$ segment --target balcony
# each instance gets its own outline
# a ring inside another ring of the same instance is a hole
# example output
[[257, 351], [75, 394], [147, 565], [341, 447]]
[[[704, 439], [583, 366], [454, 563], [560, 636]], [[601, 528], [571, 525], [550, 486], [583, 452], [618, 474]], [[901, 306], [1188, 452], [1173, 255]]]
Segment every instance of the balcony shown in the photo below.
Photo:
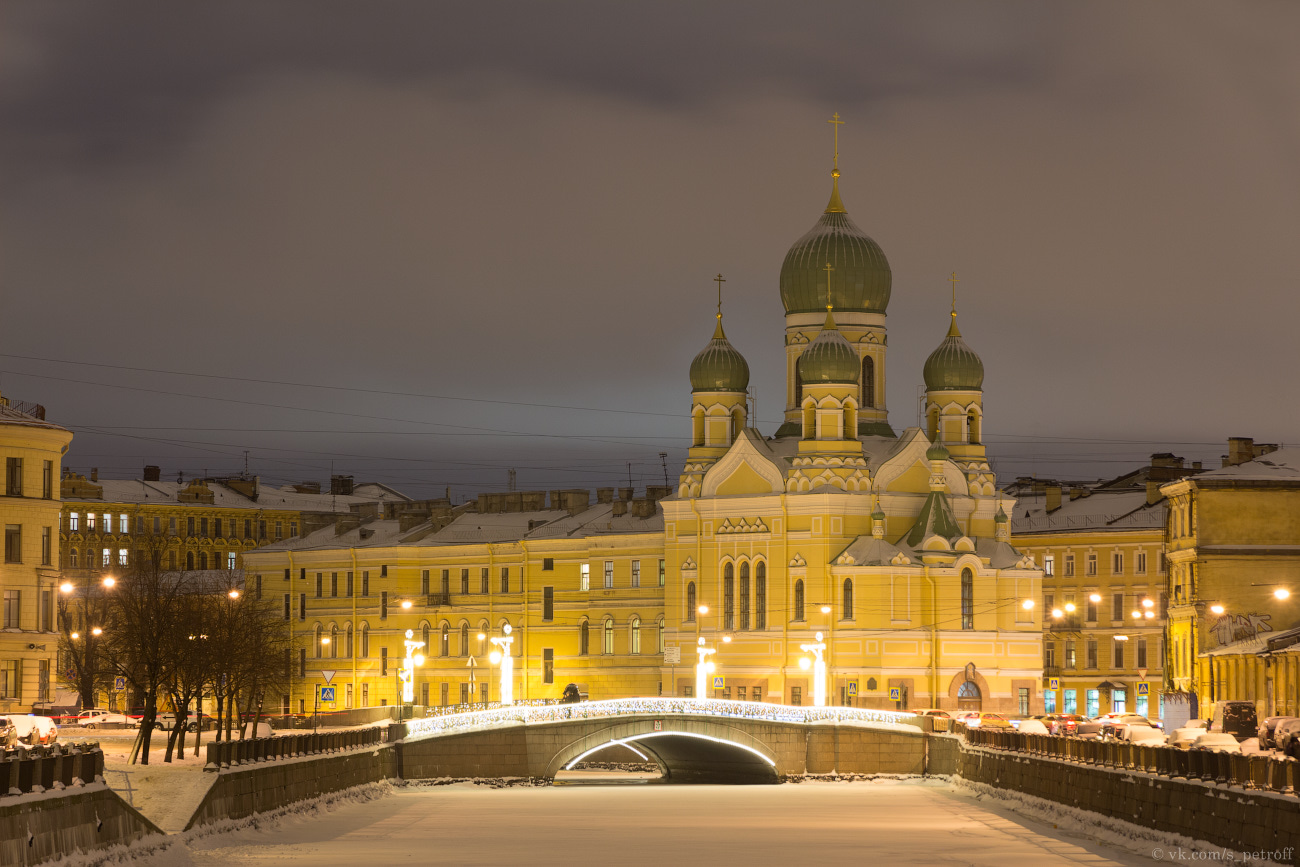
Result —
[[426, 594], [426, 607], [439, 607], [450, 606], [450, 594], [443, 592]]

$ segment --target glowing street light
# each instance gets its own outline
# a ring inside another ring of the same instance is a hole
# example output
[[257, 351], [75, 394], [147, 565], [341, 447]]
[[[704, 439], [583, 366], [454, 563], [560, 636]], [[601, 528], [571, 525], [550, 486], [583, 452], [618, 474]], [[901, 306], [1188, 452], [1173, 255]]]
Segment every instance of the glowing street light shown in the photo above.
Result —
[[1072, 613], [1077, 609], [1073, 602], [1067, 602], [1064, 607], [1064, 610], [1068, 613]]
[[103, 629], [97, 626], [93, 627], [91, 631], [92, 635], [97, 637], [102, 635]]
[[[826, 703], [826, 665], [824, 659], [824, 652], [827, 646], [823, 639], [823, 633], [817, 632], [815, 636], [816, 642], [800, 645], [800, 649], [808, 653], [812, 653], [814, 658], [811, 665], [813, 672], [813, 702], [815, 707], [824, 707]], [[808, 660], [805, 656], [800, 662], [801, 668], [808, 668], [805, 664]]]
[[1022, 603], [1022, 608], [1027, 611], [1032, 610], [1035, 606], [1034, 600], [1030, 599], [1025, 599]]
[[698, 613], [702, 615], [707, 615], [709, 611], [709, 606], [705, 604], [698, 605]]
[[696, 698], [701, 699], [705, 698], [709, 674], [713, 673], [716, 669], [714, 662], [710, 661], [709, 657], [716, 653], [716, 648], [705, 647], [705, 638], [699, 637], [696, 650], [698, 659], [696, 667]]
[[514, 639], [511, 635], [511, 627], [508, 623], [503, 626], [503, 636], [490, 638], [491, 643], [497, 646], [497, 650], [492, 651], [489, 658], [494, 665], [499, 665], [500, 675], [500, 705], [505, 706], [513, 705], [513, 661], [510, 649]]
[[402, 691], [402, 700], [404, 704], [414, 703], [414, 668], [424, 663], [424, 656], [414, 652], [424, 647], [423, 641], [413, 639], [414, 631], [408, 629], [405, 633], [405, 656], [401, 667], [398, 672], [399, 679]]
[[831, 606], [827, 605], [822, 605], [820, 609], [821, 613], [825, 615], [830, 614], [832, 610]]
[[1064, 612], [1059, 608], [1054, 608], [1051, 613], [1052, 618], [1059, 620], [1064, 617]]
[[1272, 594], [1279, 600], [1287, 600], [1291, 594], [1287, 588], [1277, 588]]
[[408, 599], [405, 599], [401, 601], [400, 607], [405, 610], [409, 610], [413, 605], [412, 601]]
[[72, 593], [75, 588], [73, 584], [69, 581], [65, 581], [60, 585], [60, 589], [62, 593], [68, 594]]
[[1097, 593], [1093, 593], [1089, 596], [1089, 600], [1094, 603], [1099, 603], [1101, 600], [1101, 595]]
[[111, 588], [116, 585], [116, 580], [114, 576], [108, 575], [110, 576], [105, 576], [102, 580], [102, 584], [107, 588]]
[[231, 589], [228, 593], [229, 598], [233, 600], [237, 600], [241, 595], [239, 589]]
[[1222, 615], [1225, 611], [1225, 607], [1221, 604], [1216, 604], [1210, 605], [1210, 611], [1217, 615]]

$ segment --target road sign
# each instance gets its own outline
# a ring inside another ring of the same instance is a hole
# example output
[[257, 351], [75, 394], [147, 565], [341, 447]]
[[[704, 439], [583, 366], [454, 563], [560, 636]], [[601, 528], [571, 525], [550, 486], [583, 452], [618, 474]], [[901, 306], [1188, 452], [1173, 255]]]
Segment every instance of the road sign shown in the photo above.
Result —
[[1139, 696], [1149, 696], [1149, 683], [1143, 682], [1136, 683], [1136, 694]]
[[322, 670], [321, 674], [324, 680], [327, 685], [331, 683], [332, 679], [338, 671], [334, 670]]
[[653, 731], [663, 731], [663, 720], [655, 720], [653, 724]]
[[673, 646], [671, 647], [666, 647], [664, 651], [664, 663], [670, 665], [681, 664], [681, 646]]
[[1049, 684], [1048, 688], [1051, 690], [1056, 690], [1060, 689], [1060, 678], [1049, 678]]
[[335, 702], [335, 688], [331, 686], [321, 687], [320, 694], [320, 700], [323, 702]]
[[849, 681], [847, 685], [847, 696], [854, 696], [858, 695], [858, 681]]
[[724, 676], [714, 676], [712, 679], [713, 689], [724, 689]]
[[901, 701], [901, 688], [897, 687], [893, 687], [889, 689], [889, 700], [894, 701]]
[[117, 676], [114, 680], [114, 691], [125, 691], [126, 687], [126, 680], [124, 676]]

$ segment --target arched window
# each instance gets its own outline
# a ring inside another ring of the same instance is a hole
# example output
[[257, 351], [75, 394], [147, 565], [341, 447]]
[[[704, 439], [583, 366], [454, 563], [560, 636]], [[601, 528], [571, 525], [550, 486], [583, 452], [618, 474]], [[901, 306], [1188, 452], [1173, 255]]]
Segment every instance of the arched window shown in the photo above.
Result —
[[793, 621], [804, 621], [804, 581], [800, 579], [795, 582], [794, 593], [794, 604]]
[[729, 632], [734, 630], [735, 595], [734, 590], [734, 565], [729, 562], [724, 565], [723, 592], [723, 629]]
[[747, 561], [740, 564], [739, 577], [739, 630], [746, 630], [750, 629], [750, 565]]
[[843, 583], [842, 596], [842, 619], [846, 620], [850, 620], [854, 619], [853, 583], [851, 579], [846, 578]]
[[665, 653], [665, 623], [664, 618], [661, 617], [658, 622], [657, 631], [657, 648], [656, 653], [661, 654]]
[[603, 634], [604, 638], [603, 652], [608, 655], [614, 654], [614, 622], [612, 618], [606, 618], [604, 622]]
[[968, 441], [973, 444], [980, 444], [980, 437], [978, 415], [973, 409], [968, 414]]
[[70, 565], [73, 569], [78, 567], [78, 551], [75, 547], [70, 550]]
[[469, 638], [469, 624], [463, 621], [460, 628], [460, 655], [468, 658], [470, 649]]
[[351, 623], [346, 625], [345, 638], [346, 643], [345, 648], [345, 654], [346, 658], [353, 658], [354, 652], [354, 640], [353, 627]]
[[200, 552], [199, 559], [199, 568], [202, 570], [206, 570], [208, 567], [208, 557], [206, 552]]
[[439, 656], [446, 657], [450, 656], [449, 639], [449, 625], [445, 622], [441, 624], [440, 635], [440, 639]]
[[703, 407], [697, 407], [692, 416], [692, 433], [693, 445], [698, 447], [704, 445], [705, 433], [705, 419]]
[[487, 636], [490, 630], [488, 621], [482, 620], [479, 625], [479, 634], [477, 637], [477, 656], [483, 656], [487, 651]]
[[798, 356], [793, 363], [795, 364], [794, 401], [795, 406], [801, 405], [803, 396], [803, 382], [798, 363]]
[[330, 656], [332, 659], [338, 657], [339, 646], [338, 639], [338, 629], [336, 625], [332, 625], [330, 629]]
[[630, 634], [630, 653], [635, 654], [640, 654], [641, 650], [641, 641], [640, 622], [639, 617], [634, 615], [631, 619], [629, 624]]
[[973, 573], [971, 569], [967, 568], [961, 572], [961, 629], [966, 630], [973, 630], [974, 626], [973, 619]]
[[688, 582], [686, 597], [686, 622], [695, 622], [697, 610], [696, 588], [694, 582]]
[[315, 646], [314, 657], [318, 659], [322, 658], [322, 628], [320, 625], [316, 625], [314, 629], [314, 644]]
[[421, 629], [421, 640], [423, 644], [420, 652], [427, 655], [430, 651], [430, 641], [431, 631], [430, 626], [427, 622], [422, 624]]
[[193, 571], [195, 567], [195, 561], [194, 554], [192, 551], [186, 553], [186, 567], [187, 571]]
[[874, 358], [866, 354], [862, 360], [861, 385], [861, 407], [866, 408], [871, 408], [875, 406]]
[[579, 628], [580, 646], [579, 653], [584, 656], [589, 654], [589, 621], [583, 620], [580, 624]]
[[755, 565], [755, 600], [754, 613], [755, 629], [760, 630], [766, 629], [766, 567], [764, 562], [760, 561]]
[[369, 629], [368, 624], [363, 624], [361, 628], [360, 657], [364, 658], [368, 658], [370, 654], [369, 641]]

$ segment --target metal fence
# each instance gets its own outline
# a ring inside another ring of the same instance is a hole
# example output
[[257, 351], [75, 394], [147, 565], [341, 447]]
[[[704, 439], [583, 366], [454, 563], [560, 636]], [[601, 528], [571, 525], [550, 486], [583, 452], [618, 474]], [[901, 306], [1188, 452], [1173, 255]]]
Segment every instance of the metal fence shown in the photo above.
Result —
[[348, 731], [276, 736], [264, 738], [252, 738], [208, 743], [205, 771], [216, 771], [234, 766], [259, 763], [302, 756], [332, 753], [387, 742], [387, 727], [373, 727]]
[[1295, 759], [1256, 754], [1247, 755], [1199, 749], [1187, 749], [1053, 735], [1024, 734], [1014, 731], [975, 728], [966, 730], [965, 737], [968, 744], [991, 749], [1013, 751], [1083, 765], [1148, 774], [1173, 779], [1199, 780], [1224, 785], [1295, 795], [1300, 765]]
[[565, 704], [533, 705], [513, 705], [489, 710], [443, 715], [406, 721], [407, 737], [426, 737], [489, 729], [516, 724], [540, 724], [582, 719], [653, 715], [668, 716], [707, 716], [775, 722], [800, 723], [852, 721], [880, 725], [899, 725], [922, 728], [926, 719], [912, 713], [839, 707], [806, 707], [714, 699], [668, 698], [630, 698]]
[[33, 747], [29, 750], [7, 751], [0, 755], [0, 797], [68, 788], [76, 785], [103, 780], [104, 756], [98, 743], [86, 742]]

